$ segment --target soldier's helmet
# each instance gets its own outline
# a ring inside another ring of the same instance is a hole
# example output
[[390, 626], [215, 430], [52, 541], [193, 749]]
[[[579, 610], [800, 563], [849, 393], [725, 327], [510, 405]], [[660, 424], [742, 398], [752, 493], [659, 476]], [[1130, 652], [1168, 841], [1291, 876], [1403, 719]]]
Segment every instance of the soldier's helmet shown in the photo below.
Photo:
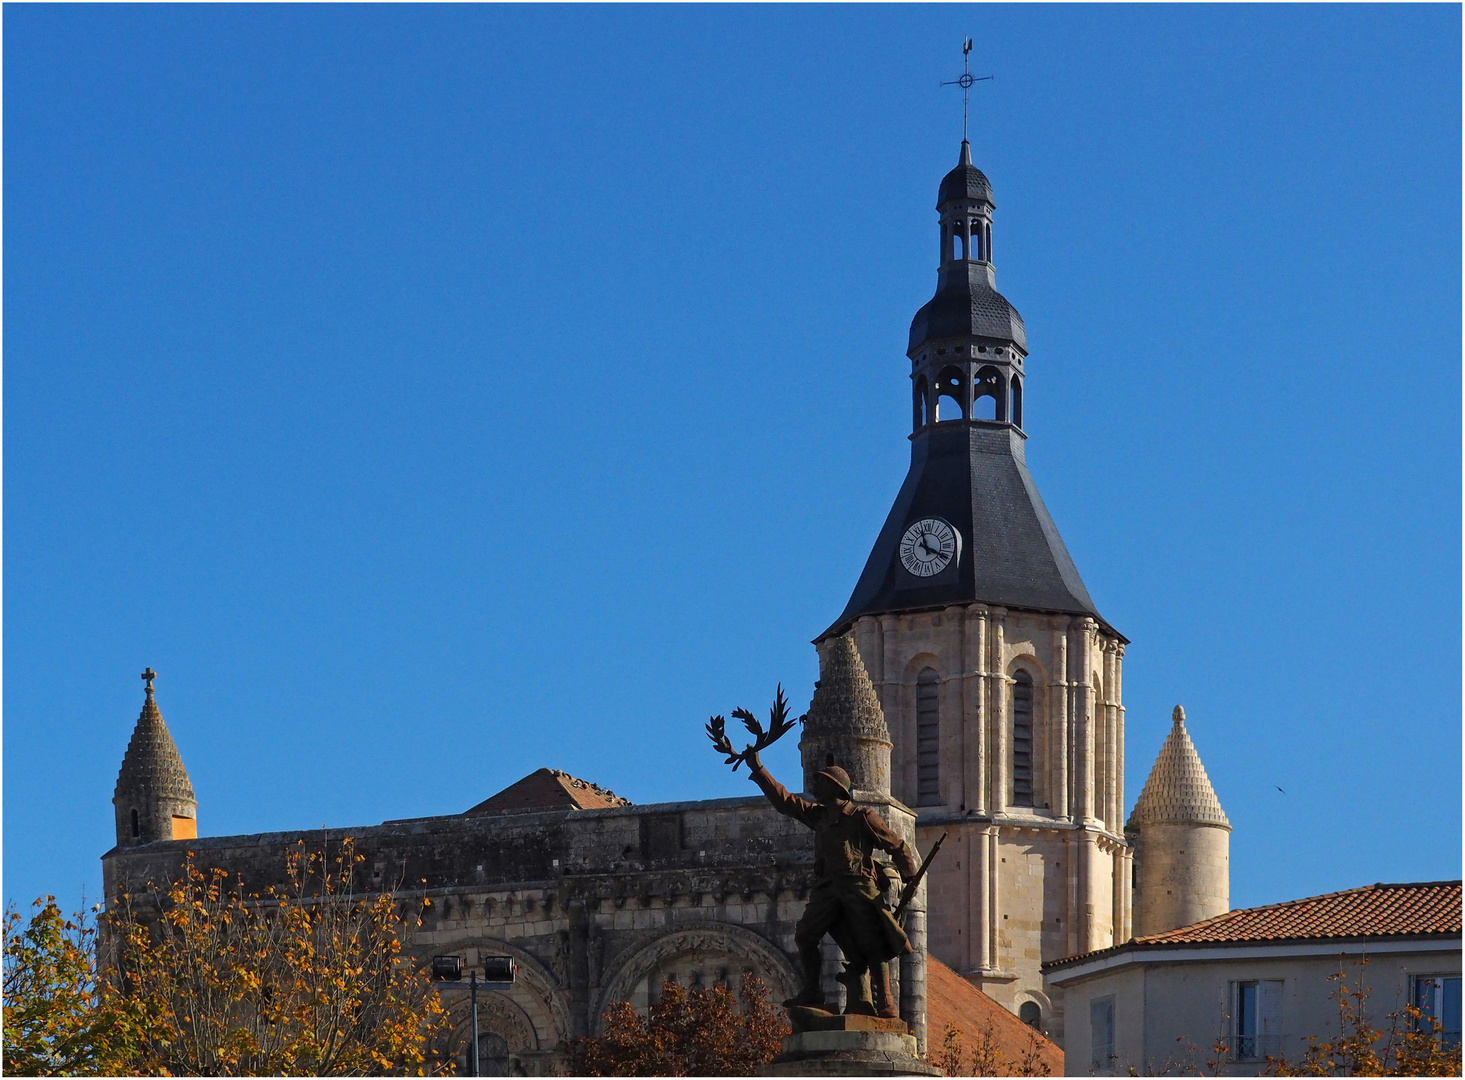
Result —
[[835, 784], [842, 790], [845, 799], [852, 798], [851, 780], [847, 772], [839, 766], [831, 766], [815, 775], [826, 778]]

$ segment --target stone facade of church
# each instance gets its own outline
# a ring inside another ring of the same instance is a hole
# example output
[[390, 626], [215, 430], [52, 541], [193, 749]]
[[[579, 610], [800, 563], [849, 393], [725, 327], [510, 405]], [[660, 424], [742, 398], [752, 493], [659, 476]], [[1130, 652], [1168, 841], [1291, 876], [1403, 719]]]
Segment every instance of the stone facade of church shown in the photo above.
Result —
[[[940, 256], [936, 292], [911, 323], [909, 343], [912, 413], [910, 469], [843, 613], [817, 640], [822, 674], [801, 738], [805, 777], [831, 763], [849, 770], [857, 793], [923, 852], [948, 837], [906, 925], [915, 949], [897, 973], [902, 1013], [925, 1048], [925, 969], [928, 932], [931, 953], [1008, 1009], [1061, 1040], [1064, 1003], [1044, 982], [1042, 965], [1130, 940], [1137, 903], [1157, 922], [1225, 903], [1224, 816], [1191, 798], [1169, 798], [1196, 770], [1177, 748], [1146, 810], [1129, 823], [1147, 864], [1137, 877], [1168, 894], [1146, 907], [1134, 894], [1134, 850], [1124, 828], [1122, 661], [1127, 640], [1105, 621], [1090, 597], [1025, 465], [1026, 338], [1021, 316], [995, 288], [992, 190], [963, 141], [958, 165], [941, 181], [938, 198]], [[793, 931], [811, 887], [812, 842], [803, 827], [775, 813], [760, 797], [634, 807], [582, 782], [543, 770], [464, 814], [329, 831], [327, 838], [353, 837], [366, 857], [364, 884], [432, 897], [431, 922], [411, 943], [419, 953], [510, 954], [520, 959], [520, 983], [486, 995], [484, 1061], [529, 1073], [548, 1071], [569, 1039], [594, 1031], [610, 1001], [645, 1003], [667, 977], [698, 986], [754, 971], [781, 997], [795, 989]], [[188, 850], [261, 886], [279, 877], [288, 845], [322, 841], [318, 832], [186, 840], [195, 816], [191, 787], [150, 692], [115, 793], [119, 845], [103, 858], [107, 891], [168, 876]], [[826, 951], [826, 990], [837, 997], [838, 953]]]
[[[739, 985], [743, 972], [754, 972], [780, 1001], [798, 991], [794, 931], [813, 883], [813, 838], [804, 826], [775, 812], [764, 796], [635, 806], [592, 785], [544, 769], [463, 814], [398, 821], [356, 828], [178, 840], [160, 830], [135, 835], [119, 826], [118, 846], [103, 857], [106, 896], [175, 878], [186, 853], [240, 875], [251, 892], [283, 881], [286, 855], [296, 844], [329, 845], [349, 836], [362, 857], [358, 882], [363, 889], [390, 888], [406, 908], [425, 896], [430, 902], [426, 924], [408, 944], [423, 961], [435, 954], [458, 954], [471, 966], [485, 955], [512, 955], [519, 961], [516, 985], [480, 992], [480, 1049], [487, 1067], [536, 1076], [553, 1072], [571, 1039], [597, 1031], [608, 1005], [624, 999], [643, 1009], [668, 977], [686, 986]], [[915, 839], [915, 815], [889, 796], [890, 746], [871, 685], [852, 643], [831, 647], [802, 730], [801, 748], [808, 777], [834, 758], [851, 774], [856, 802], [874, 807], [905, 840]], [[114, 801], [121, 821], [131, 821], [131, 809], [167, 802], [172, 793], [148, 780], [179, 755], [150, 689], [139, 725], [149, 736], [130, 745]], [[925, 1049], [925, 891], [922, 887], [911, 905], [904, 925], [914, 948], [891, 972], [902, 1014]], [[454, 1050], [461, 1057], [470, 1038], [466, 993], [448, 989], [455, 1002]], [[830, 1000], [841, 1001], [839, 950], [826, 940], [824, 982]]]

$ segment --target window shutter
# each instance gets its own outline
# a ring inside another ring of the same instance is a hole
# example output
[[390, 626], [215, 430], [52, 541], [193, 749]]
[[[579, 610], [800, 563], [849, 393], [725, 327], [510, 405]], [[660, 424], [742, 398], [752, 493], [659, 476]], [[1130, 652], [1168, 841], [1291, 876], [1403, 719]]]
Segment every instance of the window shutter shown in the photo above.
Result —
[[917, 806], [939, 805], [941, 801], [939, 778], [940, 758], [939, 694], [940, 690], [939, 675], [935, 670], [928, 668], [921, 671], [917, 680], [916, 696], [917, 742]]
[[1012, 691], [1012, 757], [1011, 804], [1017, 806], [1030, 806], [1034, 805], [1033, 788], [1033, 686], [1031, 678], [1026, 672], [1019, 671], [1015, 676]]
[[1258, 1057], [1281, 1056], [1282, 1015], [1282, 998], [1283, 982], [1279, 980], [1259, 981], [1257, 1012]]

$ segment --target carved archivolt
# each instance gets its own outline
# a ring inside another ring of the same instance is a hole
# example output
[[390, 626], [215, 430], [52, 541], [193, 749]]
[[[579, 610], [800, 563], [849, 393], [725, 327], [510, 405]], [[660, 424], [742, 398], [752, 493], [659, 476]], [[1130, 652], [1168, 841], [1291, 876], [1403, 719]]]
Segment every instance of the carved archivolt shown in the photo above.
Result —
[[734, 986], [743, 969], [750, 969], [768, 985], [773, 1001], [781, 1000], [797, 991], [798, 976], [785, 955], [763, 936], [733, 923], [708, 923], [682, 925], [636, 950], [619, 964], [605, 984], [592, 1019], [596, 1031], [601, 1030], [605, 1011], [615, 1002], [632, 1000], [639, 985], [645, 980], [691, 955], [705, 957], [711, 965], [719, 956], [735, 961]]
[[[480, 1034], [491, 1033], [501, 1036], [513, 1054], [537, 1051], [541, 1045], [533, 1023], [520, 1005], [501, 992], [480, 990], [478, 997], [478, 1022]], [[463, 1000], [454, 1004], [452, 1014], [455, 1021], [450, 1043], [454, 1053], [462, 1053], [471, 1040], [471, 1012], [467, 992], [460, 995]]]
[[[558, 980], [540, 958], [513, 944], [465, 930], [459, 935], [451, 936], [435, 945], [432, 951], [442, 953], [462, 952], [475, 947], [480, 955], [512, 955], [518, 964], [517, 980], [513, 987], [505, 993], [490, 992], [506, 1001], [511, 999], [533, 1029], [533, 1044], [528, 1048], [553, 1047], [569, 1036], [571, 1029], [568, 1002]], [[466, 999], [468, 995], [466, 979], [460, 993]], [[480, 989], [480, 1008], [485, 1000], [485, 991]]]

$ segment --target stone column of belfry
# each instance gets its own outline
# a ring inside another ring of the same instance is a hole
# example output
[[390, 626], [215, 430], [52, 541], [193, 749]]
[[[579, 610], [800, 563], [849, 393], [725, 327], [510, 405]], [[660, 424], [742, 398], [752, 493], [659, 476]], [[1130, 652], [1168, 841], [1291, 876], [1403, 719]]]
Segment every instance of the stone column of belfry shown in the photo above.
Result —
[[[891, 795], [891, 739], [878, 696], [851, 633], [820, 642], [820, 677], [802, 727], [800, 746], [805, 791], [812, 791], [814, 775], [831, 765], [839, 765], [850, 775], [855, 802], [875, 808], [895, 832], [913, 845], [917, 842], [914, 813]], [[891, 964], [892, 991], [899, 996], [901, 1014], [924, 1054], [926, 1046], [927, 887], [920, 886], [906, 911], [905, 930], [913, 951]]]

